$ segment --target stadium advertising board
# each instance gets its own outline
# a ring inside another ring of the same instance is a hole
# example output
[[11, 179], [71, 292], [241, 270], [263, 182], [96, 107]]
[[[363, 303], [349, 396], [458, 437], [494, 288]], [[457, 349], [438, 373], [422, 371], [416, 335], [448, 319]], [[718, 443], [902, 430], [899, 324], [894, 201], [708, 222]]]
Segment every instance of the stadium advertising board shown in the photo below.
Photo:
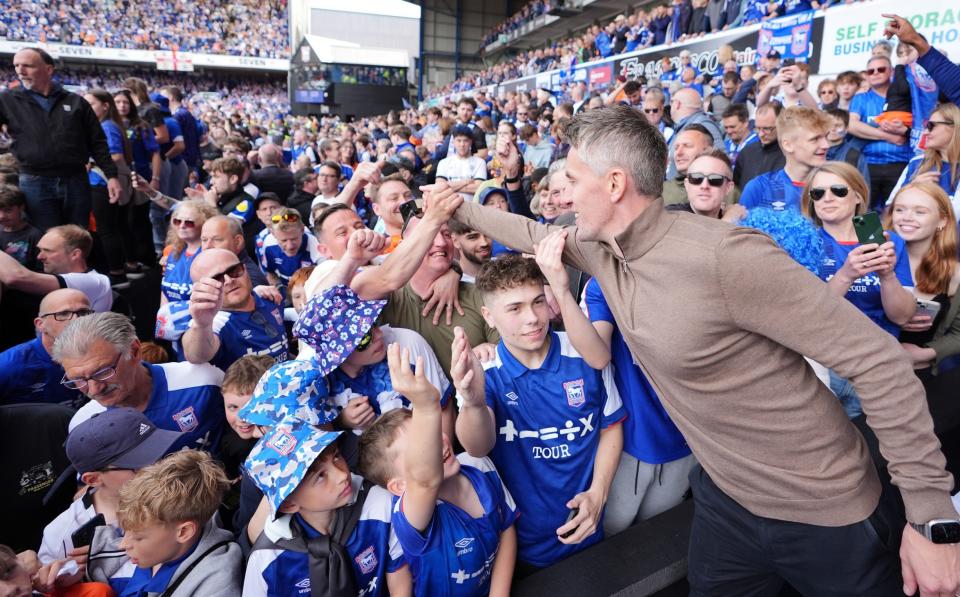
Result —
[[914, 0], [906, 4], [892, 0], [880, 0], [874, 2], [833, 7], [826, 12], [821, 57], [824, 74], [834, 74], [847, 70], [860, 70], [866, 67], [872, 45], [883, 38], [885, 20], [881, 15], [885, 13], [896, 13], [906, 18], [930, 43], [946, 53], [954, 60], [960, 55], [960, 3], [942, 0]]

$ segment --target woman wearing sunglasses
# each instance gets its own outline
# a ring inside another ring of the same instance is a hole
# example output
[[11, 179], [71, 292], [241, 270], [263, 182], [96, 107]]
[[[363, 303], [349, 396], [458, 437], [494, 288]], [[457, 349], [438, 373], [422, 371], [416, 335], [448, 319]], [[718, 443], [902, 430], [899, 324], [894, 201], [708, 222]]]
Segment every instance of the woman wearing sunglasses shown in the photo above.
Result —
[[[904, 241], [894, 232], [887, 233], [888, 241], [882, 244], [859, 245], [852, 217], [868, 212], [869, 191], [864, 179], [854, 167], [844, 162], [827, 162], [808, 176], [801, 200], [803, 213], [819, 227], [824, 246], [823, 257], [818, 273], [835, 294], [845, 297], [880, 327], [894, 335], [899, 335], [901, 325], [910, 320], [916, 308], [914, 296], [905, 288], [913, 285], [909, 262]], [[843, 403], [848, 415], [853, 418], [861, 414], [859, 400], [848, 382], [831, 374], [831, 387]]]
[[947, 194], [934, 181], [921, 181], [904, 186], [893, 198], [885, 223], [905, 240], [914, 283], [913, 291], [917, 298], [937, 304], [939, 308], [934, 316], [927, 307], [921, 310], [903, 326], [900, 337], [901, 345], [912, 360], [917, 377], [923, 382], [936, 432], [941, 441], [949, 469], [956, 472], [960, 463], [960, 410], [956, 403], [957, 389], [960, 385], [960, 323], [960, 298], [957, 293], [960, 282], [960, 265], [957, 258], [957, 230], [953, 224], [956, 218]]
[[192, 284], [190, 276], [190, 268], [194, 259], [201, 249], [201, 229], [206, 220], [219, 214], [216, 208], [201, 200], [186, 200], [177, 204], [174, 209], [167, 235], [167, 245], [164, 252], [163, 262], [164, 272], [161, 284], [161, 304], [171, 301], [189, 300], [192, 290]]
[[927, 181], [937, 184], [945, 191], [953, 204], [955, 213], [960, 204], [960, 108], [951, 103], [939, 104], [925, 124], [926, 138], [924, 151], [913, 158], [906, 167], [891, 195], [891, 201], [903, 185]]

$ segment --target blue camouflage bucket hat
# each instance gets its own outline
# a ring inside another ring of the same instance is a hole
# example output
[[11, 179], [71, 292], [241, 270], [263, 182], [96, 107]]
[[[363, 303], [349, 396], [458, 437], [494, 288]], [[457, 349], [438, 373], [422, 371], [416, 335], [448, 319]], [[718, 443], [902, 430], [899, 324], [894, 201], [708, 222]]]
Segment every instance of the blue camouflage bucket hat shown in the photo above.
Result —
[[312, 360], [293, 360], [275, 364], [260, 379], [250, 400], [237, 414], [240, 419], [251, 424], [271, 427], [290, 417], [295, 417], [311, 425], [321, 425], [333, 422], [337, 415], [337, 410], [327, 400], [328, 392], [327, 383], [323, 374]]
[[245, 461], [244, 468], [266, 497], [275, 516], [281, 505], [297, 488], [318, 456], [340, 436], [342, 432], [323, 431], [301, 419], [291, 416], [274, 426], [272, 430], [257, 442]]
[[322, 375], [327, 375], [341, 365], [354, 351], [373, 326], [387, 302], [386, 300], [362, 300], [350, 287], [343, 285], [335, 285], [309, 301], [293, 327], [293, 334], [311, 346], [316, 352], [315, 360], [319, 366]]

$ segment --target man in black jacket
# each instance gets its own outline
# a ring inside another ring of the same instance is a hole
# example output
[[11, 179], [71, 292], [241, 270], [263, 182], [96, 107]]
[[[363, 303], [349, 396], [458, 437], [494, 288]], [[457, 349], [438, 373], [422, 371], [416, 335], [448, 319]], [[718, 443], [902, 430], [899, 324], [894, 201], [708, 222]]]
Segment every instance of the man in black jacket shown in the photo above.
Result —
[[116, 166], [111, 158], [100, 122], [87, 102], [80, 96], [65, 90], [53, 81], [54, 61], [48, 53], [39, 48], [25, 48], [15, 54], [14, 65], [21, 87], [0, 94], [0, 126], [6, 125], [13, 139], [12, 150], [21, 164], [19, 184], [27, 199], [27, 212], [32, 223], [42, 231], [61, 224], [72, 223], [87, 228], [91, 207], [91, 193], [85, 168], [91, 156], [106, 176], [111, 203], [118, 201], [122, 191]]
[[286, 206], [295, 209], [299, 211], [304, 222], [309, 222], [311, 213], [312, 202], [319, 192], [318, 174], [310, 167], [297, 170], [293, 176], [294, 186], [295, 190], [287, 199]]
[[738, 155], [734, 170], [734, 182], [736, 187], [742, 190], [746, 183], [763, 173], [782, 169], [786, 162], [777, 138], [776, 119], [782, 108], [779, 102], [773, 101], [759, 107], [756, 112], [755, 119], [755, 128], [760, 142], [747, 145]]
[[290, 196], [294, 191], [294, 177], [292, 172], [287, 168], [283, 166], [283, 157], [281, 148], [274, 144], [268, 143], [258, 149], [260, 168], [251, 171], [250, 180], [262, 192], [271, 192], [282, 198]]

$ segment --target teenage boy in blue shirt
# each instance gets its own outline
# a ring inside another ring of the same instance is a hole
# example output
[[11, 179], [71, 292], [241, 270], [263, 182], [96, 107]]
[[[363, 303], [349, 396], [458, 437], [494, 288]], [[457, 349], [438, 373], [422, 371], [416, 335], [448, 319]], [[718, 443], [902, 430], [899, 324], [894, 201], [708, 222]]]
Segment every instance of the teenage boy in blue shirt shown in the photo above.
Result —
[[829, 117], [822, 111], [810, 107], [796, 106], [783, 109], [776, 121], [777, 137], [786, 161], [783, 169], [764, 173], [749, 181], [745, 186], [738, 203], [748, 210], [757, 207], [765, 207], [780, 211], [788, 209], [799, 211], [805, 181], [809, 172], [825, 163], [829, 145], [827, 135], [833, 125]]
[[423, 358], [417, 358], [415, 371], [410, 371], [410, 352], [393, 343], [388, 350], [388, 363], [393, 387], [410, 400], [414, 410], [398, 409], [381, 416], [361, 437], [361, 467], [366, 477], [397, 496], [393, 510], [392, 523], [413, 576], [415, 595], [423, 597], [509, 595], [516, 552], [516, 536], [513, 523], [517, 516], [515, 504], [490, 461], [463, 454], [455, 456], [449, 437], [441, 431], [440, 393], [423, 375]]
[[317, 239], [314, 235], [306, 231], [299, 212], [290, 208], [282, 208], [271, 216], [270, 234], [264, 240], [261, 266], [271, 285], [286, 288], [291, 276], [300, 268], [315, 265], [324, 259], [319, 251]]
[[490, 455], [524, 515], [517, 522], [518, 554], [522, 575], [553, 564], [602, 539], [601, 516], [624, 444], [620, 423], [625, 413], [609, 367], [601, 371], [590, 365], [571, 344], [566, 334], [549, 330], [550, 315], [545, 296], [543, 274], [535, 262], [519, 256], [507, 256], [485, 264], [475, 282], [484, 299], [483, 316], [502, 334], [494, 360], [485, 364], [485, 373], [460, 330], [454, 340], [451, 373], [461, 406], [456, 426], [458, 438], [471, 456]]

